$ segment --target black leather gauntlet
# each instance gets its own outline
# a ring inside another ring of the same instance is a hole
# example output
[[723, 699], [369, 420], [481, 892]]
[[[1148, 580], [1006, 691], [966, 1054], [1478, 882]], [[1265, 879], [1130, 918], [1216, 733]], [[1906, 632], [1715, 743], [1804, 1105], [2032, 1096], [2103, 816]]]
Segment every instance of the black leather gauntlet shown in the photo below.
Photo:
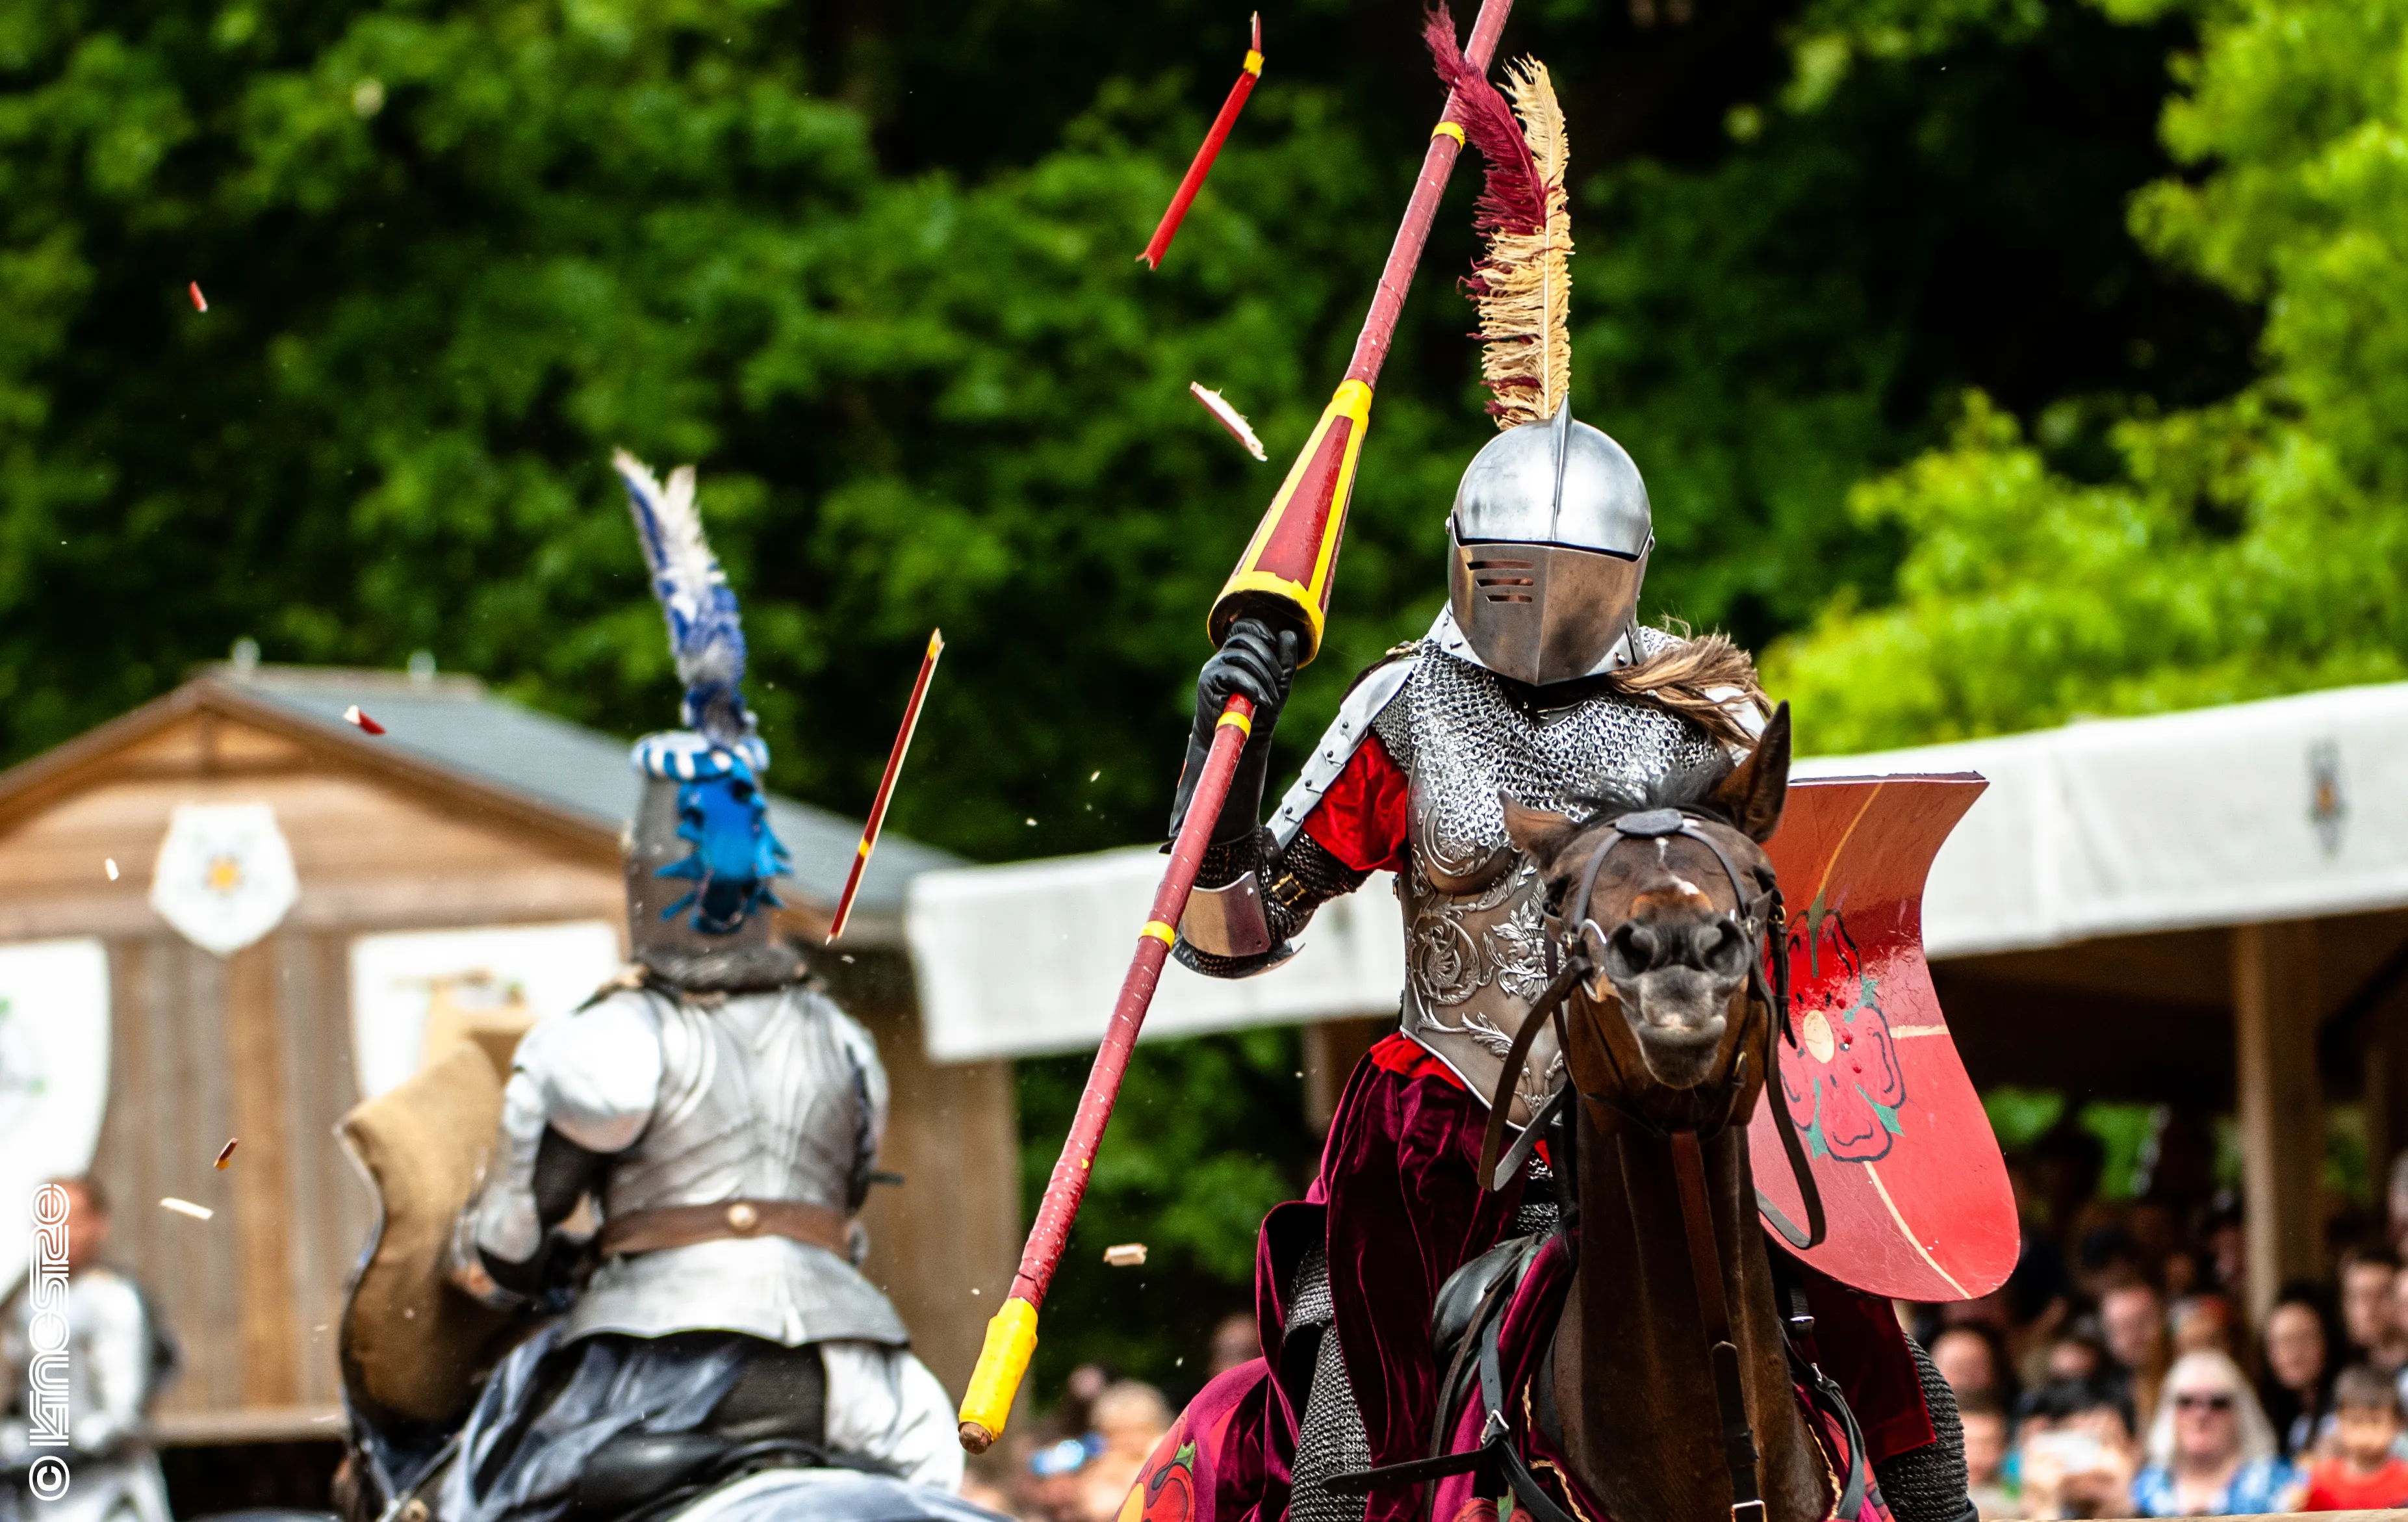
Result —
[[1241, 694], [1254, 707], [1248, 738], [1212, 835], [1213, 841], [1244, 839], [1259, 823], [1273, 732], [1289, 692], [1301, 650], [1300, 638], [1295, 630], [1252, 615], [1237, 619], [1222, 647], [1201, 668], [1186, 762], [1182, 769], [1168, 832], [1174, 839], [1184, 821], [1228, 697]]

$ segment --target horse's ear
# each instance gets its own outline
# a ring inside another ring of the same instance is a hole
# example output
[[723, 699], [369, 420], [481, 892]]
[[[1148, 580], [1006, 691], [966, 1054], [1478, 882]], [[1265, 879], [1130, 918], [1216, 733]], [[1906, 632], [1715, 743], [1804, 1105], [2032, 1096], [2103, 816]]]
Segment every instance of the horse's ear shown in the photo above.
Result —
[[1778, 706], [1751, 754], [1715, 789], [1713, 800], [1747, 835], [1760, 843], [1770, 839], [1777, 827], [1784, 809], [1791, 758], [1791, 724], [1786, 701]]
[[1548, 869], [1578, 829], [1577, 824], [1567, 815], [1526, 805], [1510, 795], [1500, 792], [1505, 829], [1512, 842], [1529, 856], [1541, 871]]

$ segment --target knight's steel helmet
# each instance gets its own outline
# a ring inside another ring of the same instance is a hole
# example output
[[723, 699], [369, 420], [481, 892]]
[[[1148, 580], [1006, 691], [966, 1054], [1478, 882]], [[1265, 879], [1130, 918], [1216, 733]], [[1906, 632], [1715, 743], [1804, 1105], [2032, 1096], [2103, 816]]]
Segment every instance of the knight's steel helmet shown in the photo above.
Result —
[[1462, 479], [1450, 517], [1450, 606], [1456, 623], [1482, 664], [1502, 675], [1540, 686], [1600, 672], [1635, 658], [1635, 610], [1654, 538], [1647, 493], [1638, 468], [1626, 451], [1604, 432], [1572, 419], [1568, 399], [1550, 420], [1526, 423], [1501, 433], [1476, 455]]

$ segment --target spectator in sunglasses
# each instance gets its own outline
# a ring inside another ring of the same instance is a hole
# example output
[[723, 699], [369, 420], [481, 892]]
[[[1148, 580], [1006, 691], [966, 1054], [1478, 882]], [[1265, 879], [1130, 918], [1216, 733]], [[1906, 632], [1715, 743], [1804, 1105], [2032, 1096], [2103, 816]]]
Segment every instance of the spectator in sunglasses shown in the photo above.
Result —
[[2239, 1367], [2224, 1353], [2203, 1350], [2186, 1354], [2167, 1372], [2157, 1411], [2149, 1425], [2147, 1453], [2150, 1462], [2133, 1480], [2132, 1494], [2136, 1511], [2144, 1515], [2228, 1515], [2294, 1510], [2302, 1487], [2297, 1472], [2279, 1456], [2274, 1431]]

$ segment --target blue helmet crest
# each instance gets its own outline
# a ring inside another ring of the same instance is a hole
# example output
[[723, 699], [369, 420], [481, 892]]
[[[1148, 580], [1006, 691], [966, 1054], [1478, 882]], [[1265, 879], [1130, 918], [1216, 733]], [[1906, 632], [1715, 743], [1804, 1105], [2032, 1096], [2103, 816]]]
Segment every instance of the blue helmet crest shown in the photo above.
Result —
[[661, 912], [665, 921], [691, 909], [691, 926], [707, 934], [732, 934], [756, 910], [781, 903], [769, 889], [769, 880], [789, 871], [788, 856], [769, 826], [765, 798], [751, 769], [740, 757], [732, 757], [725, 770], [680, 783], [678, 795], [678, 836], [693, 847], [688, 857], [658, 869], [657, 877], [690, 880], [693, 889]]

